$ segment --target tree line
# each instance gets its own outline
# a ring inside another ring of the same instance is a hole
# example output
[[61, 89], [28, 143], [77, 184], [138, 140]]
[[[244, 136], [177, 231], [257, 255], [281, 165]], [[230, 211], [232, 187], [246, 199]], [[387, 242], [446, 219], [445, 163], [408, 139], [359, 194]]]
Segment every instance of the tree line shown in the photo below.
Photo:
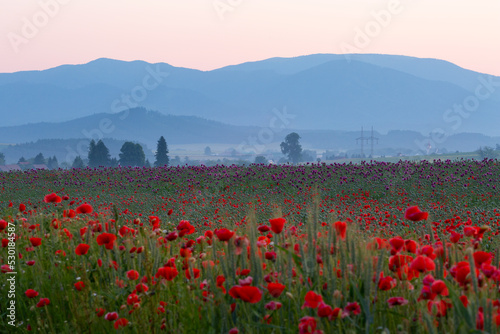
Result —
[[[93, 168], [106, 167], [116, 167], [120, 166], [135, 167], [151, 167], [150, 162], [145, 157], [144, 150], [140, 144], [131, 142], [125, 142], [121, 147], [118, 159], [116, 158], [112, 158], [108, 149], [102, 140], [99, 140], [96, 144], [95, 140], [92, 140], [89, 145], [88, 155], [87, 156], [88, 166]], [[157, 143], [157, 149], [155, 155], [154, 167], [169, 166], [168, 147], [165, 139], [162, 135]], [[85, 168], [85, 161], [79, 156], [77, 156], [72, 163], [72, 168]]]

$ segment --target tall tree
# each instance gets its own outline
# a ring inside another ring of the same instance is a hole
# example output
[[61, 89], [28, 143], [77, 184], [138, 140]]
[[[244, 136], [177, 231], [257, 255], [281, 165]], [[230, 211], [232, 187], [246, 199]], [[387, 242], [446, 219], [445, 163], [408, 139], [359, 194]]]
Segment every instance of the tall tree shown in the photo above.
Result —
[[[96, 144], [94, 140], [92, 139], [89, 144], [88, 157], [89, 166], [92, 167], [98, 167], [99, 165], [97, 159]], [[78, 157], [78, 158], [82, 159], [79, 157]]]
[[45, 164], [46, 162], [46, 161], [42, 153], [39, 153], [34, 159], [33, 164]]
[[133, 166], [131, 167], [140, 166], [145, 166], [145, 155], [142, 147], [139, 143], [135, 144], [131, 142], [125, 142], [122, 146], [120, 151], [119, 158], [119, 162], [121, 166]]
[[292, 132], [285, 137], [285, 141], [280, 144], [281, 150], [283, 154], [287, 155], [289, 160], [293, 163], [295, 164], [299, 162], [301, 158], [302, 152], [302, 148], [299, 142], [300, 137], [297, 133], [293, 132]]
[[59, 164], [56, 156], [54, 155], [53, 157], [49, 157], [48, 164], [47, 162], [47, 167], [52, 170], [54, 169], [58, 169], [59, 168]]
[[257, 164], [268, 164], [268, 160], [266, 159], [267, 158], [261, 155], [259, 155], [255, 157], [254, 163]]
[[155, 152], [155, 157], [156, 159], [154, 163], [155, 167], [166, 166], [170, 165], [169, 164], [169, 160], [168, 153], [169, 153], [167, 144], [164, 137], [162, 135], [159, 140], [158, 139], [156, 154]]
[[5, 156], [4, 154], [0, 152], [0, 165], [5, 165]]
[[72, 164], [71, 168], [84, 168], [85, 166], [83, 161], [80, 156], [77, 156], [74, 160]]
[[90, 167], [109, 167], [111, 164], [111, 159], [110, 155], [109, 150], [105, 145], [102, 140], [98, 140], [97, 145], [94, 140], [92, 140], [89, 147], [89, 151], [88, 158]]

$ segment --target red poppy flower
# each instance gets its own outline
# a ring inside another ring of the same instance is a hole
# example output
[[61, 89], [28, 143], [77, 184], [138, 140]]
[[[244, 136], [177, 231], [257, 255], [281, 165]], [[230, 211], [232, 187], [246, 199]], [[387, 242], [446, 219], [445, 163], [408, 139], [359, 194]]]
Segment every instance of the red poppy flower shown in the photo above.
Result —
[[80, 255], [79, 256], [87, 254], [88, 251], [90, 247], [89, 245], [85, 244], [82, 243], [77, 246], [75, 250], [76, 255]]
[[178, 274], [178, 272], [176, 268], [174, 267], [160, 267], [155, 275], [156, 278], [162, 277], [168, 281], [172, 281]]
[[419, 206], [412, 206], [407, 208], [405, 214], [405, 218], [412, 221], [418, 221], [425, 220], [428, 218], [428, 214], [427, 212], [423, 212], [417, 207]]
[[395, 281], [392, 277], [388, 276], [386, 277], [384, 277], [379, 280], [378, 287], [379, 290], [386, 291], [390, 290], [396, 286], [396, 282]]
[[118, 313], [116, 312], [111, 312], [107, 313], [104, 317], [104, 319], [109, 321], [113, 321], [117, 319], [118, 319]]
[[10, 269], [10, 265], [7, 264], [1, 265], [0, 269], [1, 268], [0, 272], [1, 271], [3, 273], [12, 272], [11, 267]]
[[275, 261], [277, 256], [276, 252], [272, 251], [265, 252], [265, 258], [266, 260]]
[[469, 274], [471, 273], [470, 264], [466, 261], [461, 261], [456, 264], [451, 268], [450, 269], [450, 273], [460, 285], [464, 286], [471, 282], [471, 278]]
[[195, 230], [194, 226], [191, 225], [189, 221], [185, 220], [181, 220], [177, 227], [177, 229], [179, 232], [179, 237], [183, 237], [185, 235], [189, 235], [195, 232]]
[[267, 288], [268, 292], [275, 298], [279, 297], [282, 293], [284, 290], [286, 286], [282, 284], [278, 283], [268, 283]]
[[481, 268], [482, 264], [491, 264], [493, 257], [494, 256], [490, 253], [482, 251], [477, 251], [475, 252], [474, 252], [473, 256], [476, 268]]
[[133, 305], [137, 303], [140, 303], [141, 301], [140, 297], [134, 292], [127, 296], [127, 304], [129, 305]]
[[102, 317], [104, 315], [105, 311], [103, 308], [96, 308], [96, 314], [98, 317]]
[[44, 197], [44, 202], [47, 203], [60, 203], [62, 201], [61, 197], [54, 193], [50, 194], [49, 194], [45, 196]]
[[173, 241], [177, 239], [179, 235], [178, 234], [178, 233], [174, 231], [167, 234], [165, 238], [169, 241]]
[[304, 298], [305, 300], [304, 305], [303, 303], [302, 308], [308, 307], [313, 309], [318, 307], [321, 302], [323, 302], [323, 299], [321, 295], [317, 294], [313, 291], [308, 291], [310, 292], [307, 292]]
[[238, 328], [235, 327], [229, 330], [229, 334], [238, 334], [239, 332]]
[[333, 312], [333, 310], [331, 306], [326, 304], [322, 302], [322, 303], [319, 304], [317, 311], [318, 316], [321, 317], [330, 317]]
[[25, 291], [25, 295], [29, 298], [33, 298], [38, 296], [39, 294], [38, 292], [32, 289], [28, 289]]
[[435, 265], [434, 261], [430, 258], [426, 256], [419, 255], [412, 261], [410, 265], [410, 269], [415, 270], [419, 272], [424, 272], [431, 271], [435, 269]]
[[222, 228], [222, 229], [215, 230], [215, 233], [217, 237], [220, 241], [227, 241], [229, 240], [234, 236], [235, 232], [230, 230], [226, 228]]
[[413, 257], [412, 257], [408, 255], [394, 255], [389, 258], [389, 270], [390, 270], [394, 272], [398, 271], [399, 269], [405, 266], [413, 261]]
[[93, 212], [93, 207], [90, 205], [86, 203], [83, 204], [77, 207], [76, 212], [78, 214], [89, 214]]
[[407, 239], [409, 240], [405, 240], [405, 247], [404, 247], [407, 252], [411, 253], [416, 254], [418, 246], [417, 242], [413, 241], [415, 240]]
[[[200, 277], [200, 270], [196, 268], [192, 268], [192, 269], [194, 276], [195, 279]], [[189, 280], [192, 278], [191, 273], [189, 269], [186, 269], [185, 272], [185, 277]]]
[[139, 277], [139, 273], [135, 270], [128, 270], [126, 274], [128, 279], [131, 280], [137, 280]]
[[265, 233], [271, 230], [269, 226], [265, 225], [262, 225], [258, 227], [258, 229], [261, 233]]
[[350, 315], [357, 315], [361, 313], [361, 309], [359, 304], [356, 302], [350, 302], [352, 303], [348, 303], [344, 310]]
[[262, 293], [257, 287], [251, 286], [243, 286], [235, 285], [237, 286], [233, 286], [229, 291], [229, 293], [233, 298], [242, 300], [245, 302], [254, 303], [258, 303], [262, 298]]
[[33, 247], [36, 247], [41, 245], [42, 241], [42, 239], [38, 237], [32, 237], [30, 238], [29, 239], [29, 240]]
[[26, 209], [26, 208], [25, 204], [21, 203], [19, 206], [19, 210], [20, 212], [24, 212]]
[[6, 229], [8, 225], [8, 222], [2, 219], [0, 219], [0, 232]]
[[427, 308], [429, 312], [437, 317], [442, 317], [446, 316], [447, 310], [447, 306], [446, 302], [442, 300], [438, 301], [433, 301], [429, 300], [427, 304]]
[[397, 237], [389, 239], [389, 244], [391, 245], [392, 249], [391, 254], [395, 254], [400, 252], [403, 248], [405, 245], [405, 240], [400, 237]]
[[114, 328], [117, 330], [119, 329], [127, 326], [129, 322], [126, 318], [121, 318], [117, 320], [116, 320], [114, 324]]
[[77, 215], [76, 214], [75, 210], [70, 209], [68, 210], [64, 210], [63, 213], [63, 217], [72, 218], [73, 218]]
[[81, 291], [85, 286], [85, 285], [82, 281], [78, 281], [78, 282], [74, 284], [75, 289], [79, 291]]
[[334, 227], [337, 233], [341, 238], [343, 240], [345, 240], [346, 236], [347, 223], [345, 222], [338, 221], [334, 223]]
[[450, 241], [453, 243], [458, 243], [462, 237], [462, 234], [458, 233], [454, 231], [451, 231], [450, 234], [451, 234]]
[[96, 237], [98, 245], [103, 246], [101, 245], [105, 245], [105, 248], [109, 250], [113, 249], [115, 240], [117, 238], [115, 234], [107, 233], [103, 233]]
[[423, 286], [419, 296], [417, 300], [419, 301], [422, 300], [433, 300], [436, 298], [437, 294], [432, 292], [431, 286], [425, 285]]
[[280, 309], [282, 306], [282, 304], [280, 302], [272, 301], [265, 305], [265, 308], [272, 311]]
[[436, 280], [432, 283], [431, 287], [432, 293], [443, 296], [447, 296], [449, 295], [449, 291], [445, 283], [441, 280]]
[[169, 211], [167, 213], [168, 217], [169, 216], [173, 213], [173, 209], [169, 209]]
[[276, 218], [274, 219], [269, 219], [269, 221], [271, 225], [271, 229], [274, 233], [278, 234], [281, 233], [284, 227], [284, 225], [286, 222], [287, 221], [283, 218]]
[[50, 300], [47, 298], [41, 298], [39, 302], [35, 306], [40, 308], [50, 304]]
[[469, 303], [467, 296], [463, 295], [459, 297], [460, 301], [461, 301], [465, 308], [467, 308]]
[[316, 332], [317, 322], [315, 318], [310, 316], [306, 316], [300, 319], [299, 328], [299, 334], [307, 334], [314, 333]]
[[389, 305], [389, 309], [390, 308], [397, 306], [409, 304], [407, 303], [410, 302], [402, 297], [392, 297], [387, 300], [387, 301]]

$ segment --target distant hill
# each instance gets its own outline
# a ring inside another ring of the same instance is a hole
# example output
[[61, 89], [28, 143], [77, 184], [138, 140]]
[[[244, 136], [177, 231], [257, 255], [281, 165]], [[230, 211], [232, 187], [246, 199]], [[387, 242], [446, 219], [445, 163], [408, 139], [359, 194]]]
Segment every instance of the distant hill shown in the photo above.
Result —
[[[41, 122], [58, 122], [103, 113], [113, 113], [140, 105], [167, 115], [196, 116], [233, 125], [268, 127], [274, 118], [273, 109], [285, 107], [294, 117], [290, 127], [303, 130], [357, 130], [361, 125], [374, 126], [377, 130], [385, 132], [393, 129], [410, 130], [426, 134], [439, 127], [449, 135], [460, 132], [481, 133], [492, 136], [499, 135], [500, 113], [500, 87], [493, 86], [494, 92], [488, 99], [480, 101], [480, 107], [467, 117], [456, 114], [444, 114], [447, 110], [463, 103], [466, 98], [474, 95], [480, 79], [486, 79], [486, 75], [467, 70], [441, 60], [385, 55], [340, 55], [322, 54], [291, 58], [277, 58], [231, 66], [207, 72], [176, 67], [166, 64], [151, 64], [141, 61], [127, 62], [108, 59], [99, 59], [83, 65], [66, 65], [43, 71], [30, 71], [0, 74], [0, 125], [7, 126]], [[0, 133], [0, 142], [11, 142], [4, 134]], [[491, 77], [494, 83], [500, 82], [500, 77]], [[136, 96], [125, 104], [127, 95]]]
[[[235, 126], [191, 116], [182, 116], [166, 115], [141, 108], [136, 108], [116, 114], [97, 114], [59, 123], [41, 123], [7, 127], [0, 127], [0, 133], [16, 145], [1, 145], [0, 149], [5, 155], [8, 163], [15, 163], [22, 155], [26, 158], [33, 157], [41, 152], [47, 157], [56, 155], [60, 162], [71, 162], [77, 154], [86, 157], [90, 140], [103, 138], [113, 157], [117, 157], [123, 141], [132, 141], [141, 143], [150, 161], [154, 161], [153, 151], [160, 136], [164, 136], [169, 145], [186, 146], [197, 146], [200, 153], [208, 143], [217, 144], [237, 150], [238, 155], [261, 154], [268, 152], [280, 152], [280, 143], [288, 133], [295, 131], [299, 133], [303, 148], [321, 151], [347, 152], [351, 155], [360, 153], [360, 146], [356, 139], [361, 136], [359, 131], [312, 130], [302, 130], [291, 127], [271, 129], [267, 127]], [[468, 152], [476, 150], [481, 146], [494, 146], [500, 143], [500, 137], [491, 137], [480, 134], [462, 133], [452, 135], [441, 143], [432, 143], [431, 148], [426, 148], [429, 141], [421, 132], [396, 130], [384, 134], [377, 131], [373, 134], [379, 140], [374, 143], [374, 155], [395, 155], [399, 153], [409, 155], [426, 153], [461, 152]], [[370, 144], [366, 141], [364, 153], [369, 156]], [[371, 136], [370, 132], [365, 128], [364, 136]]]
[[215, 143], [227, 143], [234, 142], [236, 147], [247, 136], [257, 133], [258, 127], [237, 127], [192, 116], [179, 116], [165, 115], [142, 108], [136, 108], [115, 114], [96, 114], [69, 121], [56, 123], [36, 123], [18, 126], [0, 127], [0, 132], [3, 138], [7, 138], [9, 143], [22, 143], [44, 139], [51, 139], [55, 138], [62, 139], [87, 138], [89, 139], [112, 138], [119, 140], [131, 140], [144, 143], [152, 148], [156, 148], [156, 143], [160, 136], [165, 136], [169, 144], [187, 144], [208, 142]]

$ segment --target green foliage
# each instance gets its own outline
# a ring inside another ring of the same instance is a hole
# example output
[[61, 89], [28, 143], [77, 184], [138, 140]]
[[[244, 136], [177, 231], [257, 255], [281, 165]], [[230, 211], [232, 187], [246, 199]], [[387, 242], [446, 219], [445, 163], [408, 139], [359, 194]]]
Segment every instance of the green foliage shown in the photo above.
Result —
[[39, 164], [39, 165], [47, 163], [46, 162], [46, 161], [42, 153], [38, 153], [40, 154], [36, 155], [33, 161], [33, 164]]
[[85, 166], [85, 165], [81, 157], [79, 156], [77, 156], [74, 160], [72, 164], [71, 168], [84, 168]]
[[487, 146], [479, 148], [478, 152], [480, 159], [495, 159], [499, 157], [500, 157], [499, 149], [499, 145], [497, 145], [496, 149]]
[[125, 142], [122, 147], [120, 151], [119, 158], [119, 164], [122, 166], [130, 166], [132, 167], [141, 166], [141, 167], [145, 165], [145, 155], [142, 147], [139, 143], [135, 144], [131, 142]]
[[90, 167], [96, 168], [101, 167], [107, 167], [111, 166], [111, 159], [110, 155], [109, 150], [103, 142], [102, 140], [98, 140], [97, 145], [93, 139], [89, 144], [88, 161], [89, 168]]
[[267, 164], [268, 162], [267, 158], [261, 155], [257, 156], [256, 155], [254, 162], [256, 164]]
[[49, 157], [47, 164], [47, 167], [52, 170], [57, 169], [59, 168], [59, 164], [56, 156], [52, 156], [54, 157]]
[[167, 144], [165, 139], [162, 135], [159, 140], [158, 139], [156, 154], [155, 152], [155, 157], [156, 159], [154, 163], [155, 167], [168, 166], [169, 164], [169, 160], [168, 153], [169, 153]]
[[205, 146], [204, 153], [204, 154], [208, 156], [212, 155], [212, 152], [210, 147], [208, 145], [206, 148]]
[[300, 137], [297, 133], [293, 132], [292, 132], [285, 137], [285, 141], [280, 144], [281, 150], [282, 153], [288, 156], [288, 158], [292, 163], [296, 164], [301, 161], [302, 152], [302, 148], [299, 142], [300, 138]]

